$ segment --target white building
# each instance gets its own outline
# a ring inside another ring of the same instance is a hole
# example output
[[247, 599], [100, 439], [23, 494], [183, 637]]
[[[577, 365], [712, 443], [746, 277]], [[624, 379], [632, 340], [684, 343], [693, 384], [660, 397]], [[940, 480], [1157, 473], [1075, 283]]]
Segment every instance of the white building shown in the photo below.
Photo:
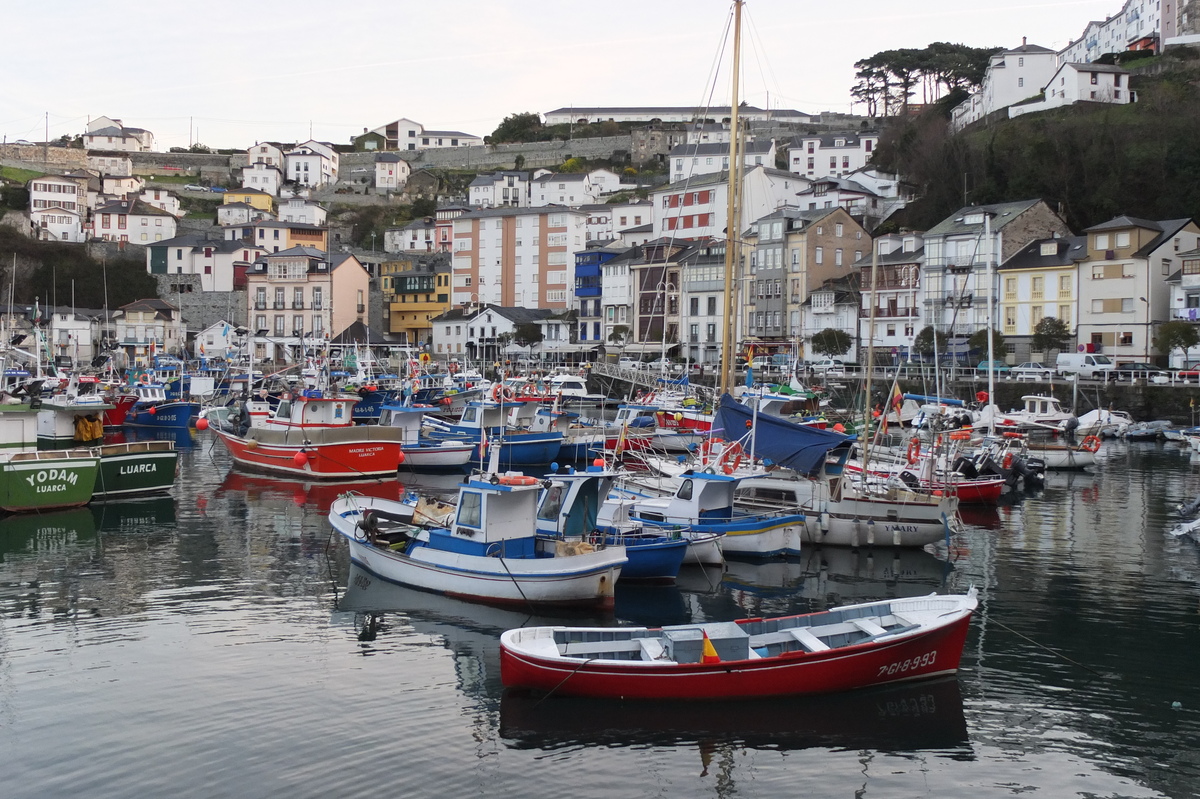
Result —
[[104, 175], [100, 177], [101, 187], [101, 192], [105, 197], [125, 199], [131, 196], [139, 194], [144, 188], [144, 181], [140, 178], [133, 176], [111, 175]]
[[1181, 18], [1186, 15], [1187, 2], [1166, 3], [1165, 14], [1161, 0], [1127, 0], [1118, 12], [1105, 20], [1088, 22], [1082, 35], [1059, 52], [1059, 63], [1091, 63], [1104, 54], [1122, 52], [1128, 50], [1158, 50], [1164, 44], [1186, 43], [1175, 38], [1185, 24]]
[[128, 176], [133, 174], [132, 169], [132, 161], [127, 153], [118, 151], [110, 151], [95, 150], [87, 152], [87, 168], [99, 174]]
[[1009, 118], [1031, 113], [1071, 105], [1078, 102], [1091, 102], [1115, 104], [1127, 104], [1134, 99], [1129, 88], [1130, 73], [1121, 67], [1099, 64], [1066, 63], [1058, 69], [1044, 88], [1044, 98], [1037, 102], [1019, 103], [1009, 107]]
[[255, 189], [272, 195], [277, 196], [284, 179], [284, 175], [280, 167], [273, 165], [259, 162], [255, 162], [242, 168], [242, 176], [241, 183], [243, 188]]
[[328, 212], [319, 203], [302, 198], [296, 197], [281, 201], [276, 208], [278, 221], [296, 222], [320, 226], [325, 224]]
[[154, 135], [149, 131], [141, 128], [127, 127], [118, 119], [101, 116], [88, 122], [86, 131], [82, 136], [85, 149], [94, 150], [135, 152], [154, 150]]
[[61, 175], [46, 175], [30, 180], [27, 186], [30, 197], [30, 212], [53, 208], [63, 209], [81, 215], [85, 214], [87, 209], [87, 181], [77, 177]]
[[575, 207], [596, 202], [600, 194], [599, 188], [593, 184], [588, 173], [546, 173], [534, 178], [530, 188], [530, 206], [537, 207], [552, 205], [559, 205]]
[[536, 208], [496, 208], [471, 211], [453, 219], [453, 251], [452, 304], [476, 302], [530, 308], [565, 310], [573, 306], [573, 273], [576, 253], [586, 248], [586, 212], [556, 206]]
[[634, 275], [630, 268], [631, 263], [642, 261], [642, 253], [641, 246], [630, 248], [601, 265], [602, 342], [618, 343], [612, 338], [615, 333], [625, 332], [622, 344], [635, 341], [633, 326]]
[[395, 192], [402, 191], [407, 182], [411, 169], [410, 164], [395, 153], [385, 152], [376, 155], [374, 164], [375, 170], [375, 188], [381, 192]]
[[79, 243], [86, 241], [82, 215], [78, 211], [56, 206], [50, 206], [30, 210], [30, 222], [35, 236], [39, 239], [43, 240]]
[[[692, 177], [723, 172], [728, 170], [730, 145], [726, 143], [684, 144], [673, 147], [668, 154], [671, 180], [677, 182]], [[765, 141], [748, 141], [741, 150], [744, 167], [748, 170], [756, 166], [775, 167], [776, 147], [773, 138]]]
[[866, 166], [878, 144], [878, 134], [874, 132], [848, 132], [842, 133], [797, 137], [788, 150], [789, 171], [813, 179], [828, 177], [843, 177]]
[[285, 166], [285, 157], [283, 151], [279, 148], [267, 143], [260, 142], [247, 150], [247, 164], [263, 164], [267, 166], [273, 166], [282, 171]]
[[92, 232], [94, 237], [111, 241], [122, 241], [145, 245], [175, 238], [177, 225], [175, 217], [163, 210], [136, 200], [119, 200], [101, 206], [94, 210], [92, 221]]
[[243, 202], [221, 204], [217, 209], [217, 224], [222, 227], [234, 225], [247, 225], [256, 221], [275, 218], [269, 213]]
[[217, 322], [198, 332], [193, 343], [194, 350], [193, 357], [200, 359], [226, 358], [231, 359], [240, 354], [239, 339], [235, 326], [223, 320]]
[[530, 172], [511, 170], [479, 175], [468, 185], [469, 204], [475, 207], [528, 207], [530, 203]]
[[[723, 172], [689, 179], [658, 188], [651, 195], [655, 236], [693, 239], [706, 238], [724, 238], [728, 211], [728, 172]], [[743, 176], [742, 219], [748, 223], [792, 202], [795, 194], [810, 185], [806, 178], [784, 171], [760, 166], [747, 171]]]
[[201, 290], [205, 292], [228, 292], [234, 290], [239, 270], [244, 274], [257, 257], [266, 253], [263, 248], [237, 241], [212, 241], [191, 233], [151, 244], [146, 249], [147, 272], [151, 274], [196, 275], [200, 276]]
[[285, 179], [293, 181], [300, 186], [318, 187], [336, 182], [338, 175], [339, 156], [330, 144], [309, 140], [285, 152]]
[[[690, 123], [698, 120], [719, 123], [730, 123], [732, 111], [729, 106], [713, 106], [702, 110], [694, 106], [676, 107], [665, 106], [639, 107], [604, 107], [570, 106], [544, 112], [545, 125], [553, 125], [575, 123], [584, 124], [606, 122]], [[812, 121], [814, 117], [795, 110], [774, 108], [764, 109], [748, 105], [740, 105], [739, 116], [742, 120], [765, 121], [771, 120], [802, 123]]]
[[148, 205], [161, 209], [177, 218], [183, 216], [180, 200], [175, 194], [163, 189], [154, 188], [143, 190], [140, 195], [140, 200]]
[[1020, 47], [991, 56], [981, 89], [952, 110], [951, 129], [957, 131], [989, 115], [1040, 93], [1041, 89], [1048, 84], [1058, 67], [1057, 53], [1041, 46], [1027, 44], [1024, 40]]

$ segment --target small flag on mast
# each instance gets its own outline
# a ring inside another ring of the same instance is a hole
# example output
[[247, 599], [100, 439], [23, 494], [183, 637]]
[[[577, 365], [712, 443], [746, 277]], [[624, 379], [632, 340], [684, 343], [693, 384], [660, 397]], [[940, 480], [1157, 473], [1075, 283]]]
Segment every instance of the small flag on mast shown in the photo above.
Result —
[[701, 660], [702, 664], [716, 663], [720, 662], [720, 658], [715, 649], [715, 648], [707, 634], [707, 632], [702, 630], [703, 640]]

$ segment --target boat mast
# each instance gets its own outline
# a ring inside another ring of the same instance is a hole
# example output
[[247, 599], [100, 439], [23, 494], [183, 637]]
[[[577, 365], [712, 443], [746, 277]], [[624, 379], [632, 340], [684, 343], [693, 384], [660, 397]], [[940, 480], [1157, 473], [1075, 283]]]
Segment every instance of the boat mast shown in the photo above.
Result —
[[731, 393], [733, 386], [733, 349], [736, 273], [739, 262], [741, 226], [740, 217], [741, 174], [739, 101], [740, 61], [740, 32], [742, 7], [745, 0], [734, 0], [734, 16], [730, 132], [730, 156], [727, 192], [728, 197], [725, 260], [724, 331], [722, 341], [721, 371], [719, 389], [721, 394]]
[[[987, 301], [988, 373], [988, 404], [995, 405], [995, 381], [993, 319], [993, 260], [994, 250], [990, 224], [991, 213], [985, 210], [984, 215], [985, 236], [987, 249], [986, 258]], [[990, 412], [989, 416], [988, 435], [995, 436], [995, 412]]]
[[[869, 445], [871, 434], [872, 406], [871, 408], [875, 325], [876, 315], [876, 295], [879, 243], [872, 241], [871, 283], [869, 295], [870, 310], [868, 327], [866, 372], [864, 386], [864, 419], [861, 433], [862, 481], [865, 488], [869, 462]], [[881, 409], [881, 418], [886, 409]]]

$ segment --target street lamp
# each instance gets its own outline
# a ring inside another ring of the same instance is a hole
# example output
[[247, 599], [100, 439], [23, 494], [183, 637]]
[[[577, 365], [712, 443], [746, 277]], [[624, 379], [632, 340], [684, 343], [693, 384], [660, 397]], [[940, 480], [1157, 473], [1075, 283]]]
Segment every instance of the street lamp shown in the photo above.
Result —
[[662, 349], [660, 359], [660, 370], [665, 378], [667, 375], [666, 357], [667, 343], [667, 335], [668, 291], [674, 292], [678, 290], [670, 281], [658, 281], [657, 288], [657, 296], [662, 298]]

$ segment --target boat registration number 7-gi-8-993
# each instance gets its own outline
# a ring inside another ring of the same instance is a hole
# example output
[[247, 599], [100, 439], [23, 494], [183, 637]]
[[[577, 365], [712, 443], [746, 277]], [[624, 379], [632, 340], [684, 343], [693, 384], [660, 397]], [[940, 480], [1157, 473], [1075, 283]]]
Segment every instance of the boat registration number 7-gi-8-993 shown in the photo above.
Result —
[[935, 650], [920, 656], [915, 656], [907, 660], [899, 661], [886, 665], [880, 667], [877, 676], [893, 675], [897, 673], [903, 673], [907, 671], [925, 667], [934, 663], [938, 652]]

